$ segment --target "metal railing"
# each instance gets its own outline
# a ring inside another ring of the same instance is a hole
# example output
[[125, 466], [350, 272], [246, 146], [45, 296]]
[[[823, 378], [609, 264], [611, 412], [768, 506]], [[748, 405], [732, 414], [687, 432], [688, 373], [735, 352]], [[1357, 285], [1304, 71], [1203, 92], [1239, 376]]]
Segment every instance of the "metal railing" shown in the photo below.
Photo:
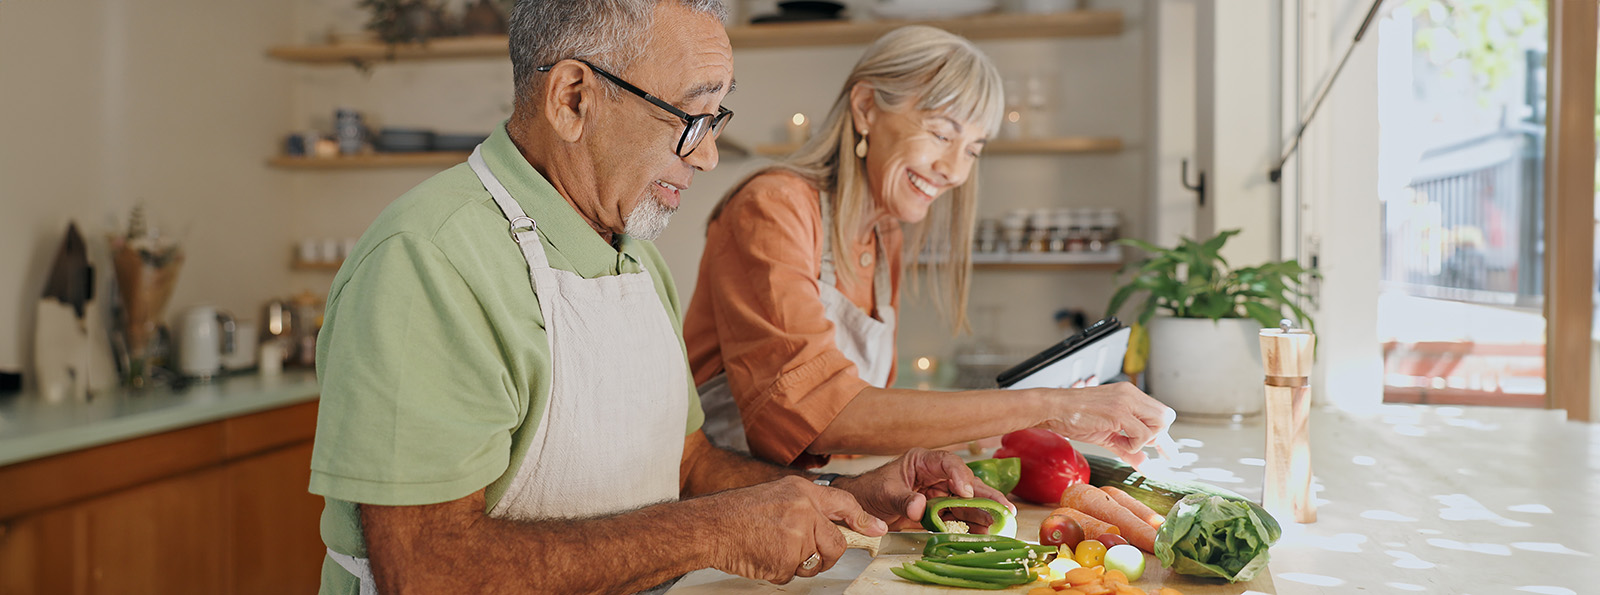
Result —
[[1543, 126], [1526, 124], [1427, 152], [1411, 185], [1408, 200], [1389, 201], [1383, 210], [1383, 278], [1385, 286], [1419, 296], [1505, 306], [1538, 307], [1542, 302], [1543, 270]]

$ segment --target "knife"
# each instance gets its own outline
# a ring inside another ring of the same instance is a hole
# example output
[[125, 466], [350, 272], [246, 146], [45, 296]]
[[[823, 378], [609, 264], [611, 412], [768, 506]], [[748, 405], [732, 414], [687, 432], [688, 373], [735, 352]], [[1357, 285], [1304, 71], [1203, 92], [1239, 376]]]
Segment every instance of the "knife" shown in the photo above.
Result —
[[[922, 555], [926, 545], [931, 537], [940, 533], [922, 532], [890, 532], [881, 537], [869, 537], [845, 527], [838, 527], [846, 542], [846, 548], [863, 550], [873, 557], [885, 555]], [[1049, 554], [1043, 562], [1047, 563], [1055, 559], [1055, 554]]]

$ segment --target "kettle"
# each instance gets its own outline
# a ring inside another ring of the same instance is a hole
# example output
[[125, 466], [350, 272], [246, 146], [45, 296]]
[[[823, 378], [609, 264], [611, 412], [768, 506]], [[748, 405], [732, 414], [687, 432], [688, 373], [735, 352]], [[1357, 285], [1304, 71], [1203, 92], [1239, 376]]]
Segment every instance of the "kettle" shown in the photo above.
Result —
[[234, 318], [228, 313], [207, 305], [193, 306], [186, 311], [181, 322], [179, 336], [179, 371], [183, 376], [203, 381], [208, 380], [221, 371], [223, 356], [232, 354], [235, 349], [236, 328]]

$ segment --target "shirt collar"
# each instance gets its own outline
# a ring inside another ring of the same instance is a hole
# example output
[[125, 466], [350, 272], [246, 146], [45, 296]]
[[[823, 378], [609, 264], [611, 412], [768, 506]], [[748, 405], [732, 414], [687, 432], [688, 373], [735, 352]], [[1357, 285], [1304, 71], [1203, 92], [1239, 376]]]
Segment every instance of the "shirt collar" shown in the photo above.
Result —
[[572, 271], [585, 278], [636, 272], [640, 271], [639, 240], [618, 234], [620, 250], [608, 244], [532, 165], [527, 162], [510, 138], [504, 122], [483, 142], [482, 155], [490, 170], [529, 216], [536, 221], [538, 231], [557, 254], [548, 254], [552, 266]]

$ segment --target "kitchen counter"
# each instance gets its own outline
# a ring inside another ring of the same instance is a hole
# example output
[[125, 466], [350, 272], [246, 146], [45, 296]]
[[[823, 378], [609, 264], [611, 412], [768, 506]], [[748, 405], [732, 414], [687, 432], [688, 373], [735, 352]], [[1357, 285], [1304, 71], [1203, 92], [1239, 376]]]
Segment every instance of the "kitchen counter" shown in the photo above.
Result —
[[[1317, 522], [1303, 525], [1281, 518], [1285, 535], [1273, 549], [1270, 570], [1277, 594], [1288, 595], [1351, 593], [1525, 593], [1575, 595], [1600, 591], [1600, 426], [1566, 421], [1560, 412], [1527, 409], [1385, 406], [1361, 414], [1325, 408], [1314, 410], [1310, 426]], [[1200, 459], [1182, 472], [1259, 500], [1264, 469], [1265, 428], [1259, 422], [1235, 428], [1179, 422], [1170, 433]], [[707, 569], [690, 574], [670, 592], [678, 595], [734, 593], [842, 593], [871, 560], [864, 553], [852, 550], [830, 571], [780, 587]], [[835, 461], [828, 471], [859, 472], [887, 461], [882, 456]], [[1019, 538], [1036, 526], [1023, 522]], [[907, 594], [922, 589], [905, 582]]]
[[290, 370], [271, 380], [253, 374], [230, 376], [206, 384], [192, 384], [179, 392], [163, 387], [138, 392], [118, 391], [83, 402], [47, 402], [34, 393], [0, 397], [0, 467], [95, 446], [314, 400], [320, 393], [312, 370]]

